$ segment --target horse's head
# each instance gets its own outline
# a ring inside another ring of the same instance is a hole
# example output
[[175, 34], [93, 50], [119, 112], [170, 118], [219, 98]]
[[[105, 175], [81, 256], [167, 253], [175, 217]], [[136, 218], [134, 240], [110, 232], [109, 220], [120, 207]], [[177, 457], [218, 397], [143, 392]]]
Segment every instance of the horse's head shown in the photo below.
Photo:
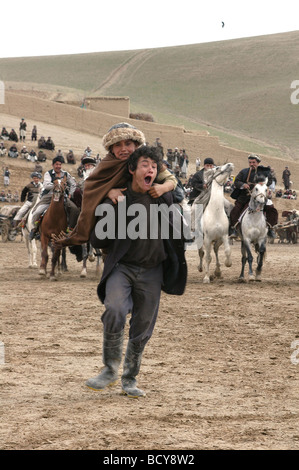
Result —
[[219, 185], [224, 185], [234, 169], [234, 164], [232, 163], [226, 163], [225, 165], [219, 166], [216, 167], [214, 172], [213, 179], [216, 180]]
[[267, 200], [267, 180], [263, 179], [265, 180], [260, 181], [256, 184], [251, 192], [251, 203], [255, 203], [256, 206], [258, 204], [263, 206], [266, 204]]
[[57, 202], [64, 196], [64, 194], [66, 187], [66, 177], [62, 178], [56, 178], [53, 183], [54, 184], [53, 193], [53, 199], [56, 203]]

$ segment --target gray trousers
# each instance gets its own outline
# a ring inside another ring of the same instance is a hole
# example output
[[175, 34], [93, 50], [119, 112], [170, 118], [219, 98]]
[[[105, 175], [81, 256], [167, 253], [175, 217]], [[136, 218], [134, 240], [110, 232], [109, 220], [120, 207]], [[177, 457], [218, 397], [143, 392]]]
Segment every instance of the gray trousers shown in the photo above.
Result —
[[162, 264], [150, 269], [135, 266], [131, 266], [119, 263], [115, 267], [109, 277], [106, 284], [105, 304], [105, 311], [102, 317], [105, 332], [110, 333], [118, 333], [125, 327], [126, 317], [131, 312], [129, 335], [129, 340], [144, 346], [152, 335], [157, 317], [159, 307], [161, 292], [161, 288], [163, 277]]

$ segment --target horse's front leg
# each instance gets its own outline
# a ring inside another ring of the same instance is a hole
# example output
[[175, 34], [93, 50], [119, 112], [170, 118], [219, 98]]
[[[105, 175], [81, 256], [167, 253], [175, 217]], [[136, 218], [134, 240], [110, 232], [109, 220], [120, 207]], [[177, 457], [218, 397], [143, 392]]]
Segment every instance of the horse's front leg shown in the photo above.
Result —
[[28, 233], [25, 233], [28, 231], [24, 232], [24, 236], [29, 259], [29, 268], [37, 268], [37, 259], [36, 261], [37, 255], [37, 251], [36, 242], [34, 238], [31, 242], [29, 239]]
[[250, 245], [250, 242], [245, 242], [245, 247], [247, 254], [247, 259], [249, 268], [249, 272], [248, 279], [250, 281], [254, 281], [255, 279], [255, 275], [254, 277], [252, 266], [253, 262], [253, 258]]
[[214, 273], [215, 277], [220, 278], [222, 277], [221, 269], [221, 265], [219, 259], [219, 249], [222, 244], [222, 240], [219, 240], [214, 243], [214, 250], [216, 262], [216, 265]]
[[198, 249], [199, 261], [198, 269], [200, 273], [201, 272], [203, 271], [203, 265], [204, 251], [202, 247]]
[[56, 281], [57, 279], [55, 275], [55, 270], [57, 263], [58, 265], [60, 255], [61, 253], [61, 249], [53, 248], [52, 249], [52, 253], [51, 268], [50, 277], [50, 281]]
[[88, 259], [90, 262], [94, 262], [95, 260], [95, 255], [93, 251], [93, 248], [91, 244], [89, 244]]
[[88, 256], [87, 245], [85, 242], [82, 246], [82, 248], [83, 264], [82, 269], [80, 275], [81, 278], [85, 278], [87, 275], [87, 260]]
[[68, 269], [66, 259], [66, 249], [64, 246], [61, 251], [61, 270], [64, 272], [68, 272]]
[[204, 245], [205, 257], [205, 275], [203, 281], [203, 283], [210, 283], [209, 269], [211, 261], [211, 245], [212, 244], [208, 243]]
[[230, 240], [227, 234], [223, 238], [224, 249], [225, 257], [225, 265], [226, 267], [230, 267], [232, 266], [231, 253], [231, 249]]
[[259, 248], [259, 252], [257, 262], [256, 275], [255, 280], [259, 282], [261, 281], [261, 275], [263, 264], [264, 257], [266, 252], [266, 243], [264, 242], [263, 241]]
[[41, 262], [40, 264], [39, 275], [44, 276], [46, 276], [46, 272], [48, 260], [48, 245], [49, 241], [42, 233], [41, 238]]
[[245, 278], [244, 273], [247, 260], [247, 252], [244, 241], [242, 239], [241, 246], [241, 255], [242, 253], [241, 262], [241, 272], [239, 278], [239, 282], [245, 282]]
[[31, 255], [31, 268], [37, 268], [37, 248], [35, 239], [34, 239], [30, 242], [29, 240], [29, 247]]

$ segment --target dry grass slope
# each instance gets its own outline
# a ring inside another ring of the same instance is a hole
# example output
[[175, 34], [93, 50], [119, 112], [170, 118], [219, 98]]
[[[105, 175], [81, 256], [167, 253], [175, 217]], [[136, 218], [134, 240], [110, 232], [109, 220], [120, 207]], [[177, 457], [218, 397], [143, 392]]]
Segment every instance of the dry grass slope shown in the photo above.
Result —
[[[94, 93], [109, 96], [130, 96], [132, 112], [145, 112], [153, 114], [159, 122], [166, 124], [183, 125], [189, 129], [208, 129], [212, 133], [218, 135], [230, 145], [251, 151], [253, 142], [261, 153], [267, 153], [298, 158], [299, 147], [297, 133], [299, 122], [299, 106], [291, 104], [291, 82], [297, 78], [299, 45], [299, 31], [290, 33], [195, 45], [143, 50], [30, 58], [0, 59], [0, 78], [9, 87], [24, 89], [25, 84], [30, 89], [48, 91], [48, 98], [63, 97], [72, 92], [76, 97]], [[240, 147], [239, 140], [245, 144]]]

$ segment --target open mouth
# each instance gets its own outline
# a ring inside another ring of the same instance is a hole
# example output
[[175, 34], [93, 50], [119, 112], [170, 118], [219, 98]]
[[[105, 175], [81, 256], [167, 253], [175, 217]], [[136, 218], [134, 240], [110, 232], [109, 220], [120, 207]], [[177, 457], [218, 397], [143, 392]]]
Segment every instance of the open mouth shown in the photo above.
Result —
[[153, 179], [149, 176], [146, 176], [144, 180], [146, 185], [150, 185], [152, 180]]

